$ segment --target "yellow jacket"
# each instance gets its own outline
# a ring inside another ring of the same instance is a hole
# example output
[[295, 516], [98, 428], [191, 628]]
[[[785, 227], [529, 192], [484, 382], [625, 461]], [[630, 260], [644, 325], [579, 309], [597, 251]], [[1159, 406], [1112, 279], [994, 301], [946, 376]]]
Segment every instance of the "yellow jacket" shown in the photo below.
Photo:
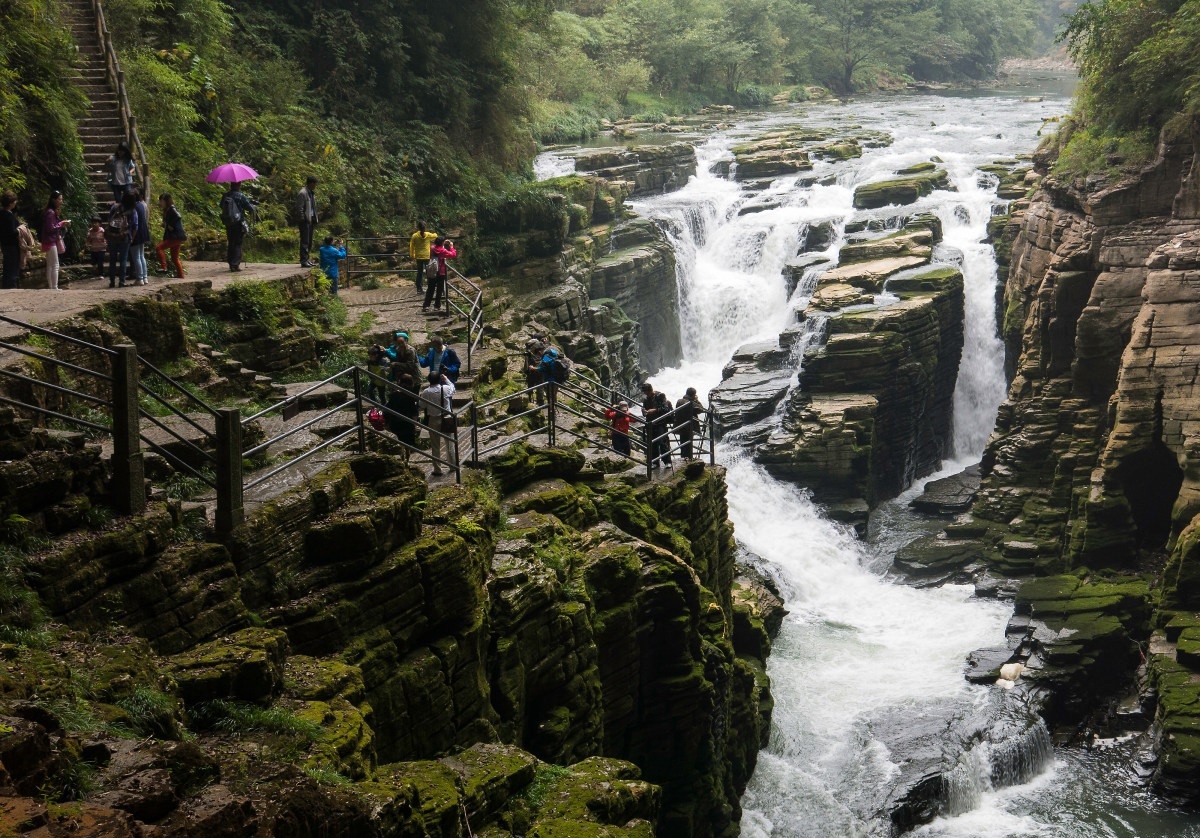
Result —
[[417, 231], [411, 236], [409, 248], [410, 258], [418, 260], [428, 260], [431, 258], [430, 249], [431, 242], [437, 238], [437, 234], [432, 232], [427, 231], [423, 233]]

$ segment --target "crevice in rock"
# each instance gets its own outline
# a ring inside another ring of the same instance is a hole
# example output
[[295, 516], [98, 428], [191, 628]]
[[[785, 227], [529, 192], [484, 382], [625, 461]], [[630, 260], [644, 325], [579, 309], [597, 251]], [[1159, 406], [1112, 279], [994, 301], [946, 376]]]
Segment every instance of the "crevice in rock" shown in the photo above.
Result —
[[1181, 487], [1184, 475], [1174, 455], [1162, 441], [1163, 419], [1162, 399], [1164, 394], [1160, 390], [1155, 397], [1153, 438], [1147, 447], [1125, 458], [1118, 467], [1117, 471], [1136, 526], [1138, 546], [1142, 549], [1158, 549], [1165, 546], [1170, 534], [1172, 509]]

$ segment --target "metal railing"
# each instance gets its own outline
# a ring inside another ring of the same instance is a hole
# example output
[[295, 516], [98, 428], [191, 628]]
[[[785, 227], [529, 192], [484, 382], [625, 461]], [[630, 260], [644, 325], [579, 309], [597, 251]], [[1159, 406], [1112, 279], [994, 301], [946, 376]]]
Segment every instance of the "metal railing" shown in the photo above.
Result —
[[[113, 504], [122, 515], [145, 509], [144, 450], [156, 452], [178, 471], [195, 477], [216, 492], [215, 529], [224, 536], [245, 520], [245, 494], [324, 451], [349, 443], [361, 454], [379, 429], [372, 427], [368, 413], [378, 409], [403, 452], [431, 460], [436, 474], [443, 467], [461, 481], [463, 464], [481, 465], [483, 458], [529, 438], [544, 436], [549, 446], [566, 439], [630, 458], [651, 476], [656, 460], [704, 458], [716, 462], [711, 405], [694, 413], [694, 405], [673, 408], [650, 423], [635, 415], [627, 437], [628, 451], [614, 444], [611, 412], [620, 400], [637, 403], [577, 370], [574, 381], [538, 384], [483, 403], [471, 401], [446, 413], [442, 405], [425, 402], [413, 391], [402, 392], [390, 381], [356, 364], [243, 419], [238, 409], [214, 407], [136, 353], [135, 346], [125, 344], [107, 348], [2, 315], [0, 320], [90, 357], [95, 365], [87, 366], [78, 357], [70, 361], [13, 340], [0, 340], [0, 347], [41, 364], [41, 377], [0, 365], [0, 377], [25, 391], [0, 393], [0, 403], [113, 437]], [[260, 472], [247, 476], [245, 461], [269, 455], [271, 449], [307, 431], [315, 431], [346, 412], [352, 419], [326, 437], [303, 443], [282, 460], [264, 464]], [[305, 397], [333, 383], [349, 391], [331, 393], [336, 403], [293, 425]], [[260, 443], [244, 445], [257, 424], [276, 416], [286, 426]], [[147, 423], [166, 435], [161, 442], [146, 435]], [[79, 403], [99, 415], [77, 416]], [[417, 444], [422, 432], [430, 439], [429, 451]], [[530, 423], [509, 434], [509, 424], [525, 420]], [[36, 394], [43, 391], [58, 400], [50, 403]], [[73, 380], [80, 375], [89, 382], [90, 390]]]
[[[0, 348], [37, 361], [45, 377], [58, 379], [58, 383], [0, 366], [0, 378], [18, 382], [29, 392], [26, 399], [12, 398], [12, 394], [0, 395], [0, 402], [45, 417], [113, 437], [113, 505], [120, 514], [132, 514], [143, 511], [146, 504], [142, 455], [137, 432], [138, 400], [138, 369], [136, 347], [128, 344], [107, 348], [1, 315], [0, 321], [16, 325], [48, 342], [64, 345], [81, 351], [105, 370], [63, 360], [20, 343], [0, 340]], [[77, 408], [74, 402], [100, 414], [107, 413], [108, 424], [102, 424], [98, 415], [87, 419], [74, 413]], [[80, 384], [72, 386], [71, 374], [84, 377], [94, 388], [90, 392]], [[56, 398], [53, 408], [47, 405], [42, 390]]]
[[[621, 399], [633, 406], [637, 403], [610, 390], [607, 398], [574, 381], [559, 383], [544, 382], [481, 404], [470, 403], [468, 407], [471, 433], [469, 462], [477, 464], [487, 455], [499, 452], [523, 440], [544, 435], [547, 446], [559, 445], [562, 439], [585, 442], [588, 446], [627, 457], [645, 469], [647, 476], [652, 475], [656, 460], [707, 458], [710, 464], [715, 464], [714, 426], [711, 404], [701, 408], [698, 415], [692, 406], [675, 407], [649, 424], [641, 415], [630, 414], [638, 429], [631, 427], [627, 437], [629, 452], [620, 451], [614, 444], [612, 421], [608, 413]], [[515, 420], [530, 418], [532, 428], [489, 440], [481, 437], [500, 430]], [[519, 400], [529, 404], [511, 413], [503, 409]], [[588, 384], [605, 387], [593, 379], [583, 378]], [[501, 413], [500, 418], [488, 420], [488, 413]]]
[[[340, 273], [345, 279], [345, 286], [350, 287], [353, 276], [416, 274], [416, 269], [399, 267], [401, 263], [411, 261], [406, 250], [401, 249], [408, 239], [400, 236], [344, 238], [347, 249], [347, 258], [341, 262]], [[447, 307], [463, 319], [466, 331], [465, 337], [467, 373], [474, 372], [474, 360], [482, 340], [484, 328], [484, 310], [483, 291], [480, 285], [457, 270], [453, 265], [447, 264], [448, 270], [444, 292]], [[366, 248], [366, 252], [350, 253], [350, 243]], [[396, 249], [388, 250], [384, 248], [394, 244]], [[371, 267], [379, 263], [384, 263], [382, 267]]]
[[116, 94], [122, 128], [139, 167], [143, 185], [144, 199], [149, 206], [151, 200], [151, 179], [150, 166], [137, 130], [137, 120], [130, 106], [125, 83], [125, 79], [106, 21], [102, 0], [91, 0], [91, 5], [94, 13], [98, 37], [105, 54], [106, 74], [110, 85]]

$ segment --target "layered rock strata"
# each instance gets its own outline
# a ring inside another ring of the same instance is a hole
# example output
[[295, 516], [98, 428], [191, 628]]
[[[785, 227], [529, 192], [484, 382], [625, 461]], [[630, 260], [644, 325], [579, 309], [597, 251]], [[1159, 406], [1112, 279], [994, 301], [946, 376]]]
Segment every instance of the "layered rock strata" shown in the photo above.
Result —
[[657, 227], [642, 219], [628, 218], [623, 203], [629, 195], [629, 185], [594, 177], [571, 176], [546, 182], [539, 187], [546, 197], [541, 214], [512, 212], [488, 222], [506, 293], [497, 328], [502, 334], [522, 330], [549, 334], [575, 360], [591, 368], [604, 384], [633, 391], [649, 372], [677, 362], [682, 351], [678, 314], [678, 293], [673, 250]]
[[[1093, 680], [1104, 666], [1122, 676], [1096, 684], [1067, 679], [1057, 687], [1055, 706], [1075, 710], [1066, 717], [1079, 717], [1128, 680], [1134, 662], [1128, 643], [1149, 641], [1151, 677], [1157, 688], [1158, 761], [1154, 787], [1180, 801], [1193, 802], [1200, 748], [1200, 724], [1191, 709], [1200, 697], [1190, 631], [1200, 604], [1200, 537], [1200, 391], [1200, 187], [1195, 146], [1186, 136], [1163, 139], [1156, 159], [1136, 175], [1115, 181], [1068, 181], [1047, 175], [1050, 159], [1042, 157], [1026, 185], [1041, 185], [1029, 201], [1014, 202], [1012, 217], [993, 226], [1007, 276], [1002, 301], [1002, 325], [1012, 382], [982, 463], [982, 485], [970, 521], [955, 526], [982, 536], [983, 556], [991, 568], [1009, 575], [1097, 572], [1132, 576], [1167, 561], [1156, 594], [1162, 606], [1148, 623], [1139, 617], [1131, 626], [1118, 614], [1106, 615], [1056, 653], [1062, 662], [1084, 669]], [[1119, 594], [1140, 604], [1115, 606], [1127, 613], [1144, 613], [1151, 602], [1143, 587]], [[1091, 636], [1121, 653], [1104, 664], [1081, 641]], [[1099, 607], [1110, 592], [1082, 594]]]
[[[779, 601], [750, 582], [735, 584], [735, 559], [721, 470], [696, 464], [669, 480], [652, 483], [591, 472], [578, 452], [516, 448], [491, 463], [489, 478], [430, 492], [420, 474], [383, 455], [353, 456], [260, 508], [224, 545], [195, 538], [198, 517], [176, 504], [156, 504], [142, 517], [112, 522], [89, 538], [64, 540], [29, 556], [20, 575], [47, 613], [73, 633], [38, 652], [7, 657], [0, 704], [24, 739], [0, 737], [0, 757], [16, 791], [2, 806], [54, 822], [23, 790], [85, 770], [97, 775], [95, 786], [73, 791], [98, 835], [134, 835], [151, 823], [168, 836], [234, 826], [278, 831], [283, 823], [325, 823], [331, 835], [414, 834], [456, 836], [490, 826], [498, 834], [734, 835], [740, 797], [769, 729], [770, 702], [763, 658], [781, 614]], [[12, 455], [31, 457], [47, 448], [10, 415], [0, 431]], [[109, 719], [114, 729], [79, 728], [79, 709]], [[68, 449], [57, 454], [60, 472], [74, 466], [77, 455]], [[126, 743], [117, 728], [143, 732], [145, 743]], [[46, 500], [60, 504], [73, 489], [66, 484]], [[218, 731], [242, 730], [231, 742]]]
[[[808, 487], [818, 501], [841, 506], [855, 523], [863, 524], [867, 508], [901, 491], [913, 478], [934, 470], [946, 452], [952, 416], [952, 401], [963, 340], [963, 277], [955, 267], [930, 265], [941, 231], [937, 219], [914, 215], [900, 231], [863, 232], [840, 249], [838, 266], [820, 273], [806, 309], [797, 311], [797, 320], [775, 342], [743, 346], [735, 353], [711, 399], [721, 432], [739, 431], [757, 443], [754, 458], [774, 474]], [[885, 291], [898, 301], [866, 309]], [[779, 423], [762, 422], [779, 411], [783, 414]], [[792, 387], [798, 366], [799, 386]]]
[[626, 184], [629, 194], [636, 196], [652, 195], [681, 188], [696, 171], [696, 160], [694, 148], [690, 143], [677, 142], [665, 145], [650, 145], [591, 150], [575, 156], [575, 171], [599, 176], [611, 181]]

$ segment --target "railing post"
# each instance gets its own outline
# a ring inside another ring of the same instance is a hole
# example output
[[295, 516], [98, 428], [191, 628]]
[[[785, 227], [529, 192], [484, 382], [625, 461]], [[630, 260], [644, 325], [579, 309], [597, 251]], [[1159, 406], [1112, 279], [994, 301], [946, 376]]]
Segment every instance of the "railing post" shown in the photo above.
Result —
[[471, 454], [473, 463], [478, 464], [479, 460], [478, 421], [477, 404], [472, 400], [469, 406], [469, 418], [471, 425], [471, 443], [472, 449]]
[[546, 389], [547, 418], [547, 432], [548, 438], [547, 442], [548, 446], [553, 447], [556, 443], [556, 435], [555, 431], [556, 419], [556, 408], [557, 392], [552, 382], [543, 382], [542, 386]]
[[244, 521], [243, 479], [242, 470], [242, 429], [240, 412], [233, 408], [217, 409], [215, 418], [217, 450], [216, 461], [216, 489], [217, 497], [216, 526], [218, 534], [225, 536]]
[[709, 457], [710, 465], [715, 465], [716, 418], [712, 410], [711, 399], [708, 403], [708, 420], [705, 424], [705, 431], [708, 437], [709, 453]]
[[468, 313], [467, 332], [467, 373], [472, 373], [473, 324], [474, 311]]
[[139, 514], [146, 506], [143, 458], [140, 439], [140, 417], [138, 399], [138, 363], [136, 346], [129, 344], [114, 345], [111, 398], [112, 432], [114, 441], [113, 464], [113, 486], [115, 507], [120, 515]]
[[652, 478], [653, 466], [653, 451], [651, 447], [652, 432], [649, 422], [643, 421], [643, 425], [642, 429], [646, 462], [645, 461], [647, 478]]
[[454, 422], [455, 427], [451, 436], [453, 443], [453, 463], [455, 474], [456, 483], [461, 483], [461, 459], [459, 430], [457, 426], [457, 421]]
[[353, 369], [354, 394], [356, 418], [358, 429], [358, 450], [360, 454], [365, 453], [366, 449], [366, 439], [364, 421], [364, 415], [362, 399], [361, 374], [361, 368], [356, 365]]

